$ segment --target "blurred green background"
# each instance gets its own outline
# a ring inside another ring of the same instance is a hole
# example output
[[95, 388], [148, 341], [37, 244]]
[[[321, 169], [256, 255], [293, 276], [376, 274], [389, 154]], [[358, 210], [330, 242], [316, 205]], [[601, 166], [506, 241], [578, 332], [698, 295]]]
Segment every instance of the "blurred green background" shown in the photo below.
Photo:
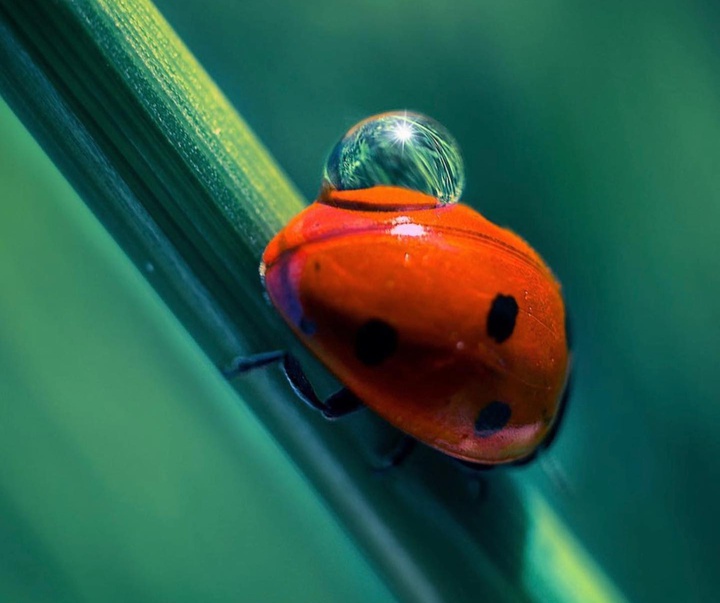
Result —
[[[715, 31], [718, 9], [704, 1], [570, 3], [554, 2], [303, 2], [163, 0], [156, 4], [309, 200], [317, 190], [324, 157], [338, 137], [357, 120], [379, 111], [407, 108], [431, 114], [454, 134], [464, 151], [468, 182], [465, 199], [488, 217], [521, 233], [544, 255], [563, 283], [574, 321], [576, 392], [549, 462], [524, 469], [521, 477], [539, 486], [591, 555], [631, 601], [712, 601], [720, 598], [717, 554], [720, 481], [720, 269], [717, 251], [720, 216], [720, 57]], [[0, 587], [3, 600], [140, 600], [144, 589], [157, 593], [156, 601], [234, 600], [383, 601], [391, 597], [274, 443], [226, 387], [203, 378], [212, 368], [176, 326], [154, 294], [3, 104], [0, 115]], [[256, 454], [242, 456], [249, 440]]]

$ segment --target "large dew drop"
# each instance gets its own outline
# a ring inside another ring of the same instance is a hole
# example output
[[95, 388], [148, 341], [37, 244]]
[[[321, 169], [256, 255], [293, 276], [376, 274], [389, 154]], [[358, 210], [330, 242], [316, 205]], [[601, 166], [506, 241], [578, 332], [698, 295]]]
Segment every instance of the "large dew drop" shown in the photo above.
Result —
[[403, 187], [433, 196], [444, 204], [456, 202], [461, 196], [465, 181], [463, 161], [457, 142], [441, 124], [422, 114], [407, 112], [389, 112], [370, 117], [354, 126], [336, 145], [327, 160], [324, 175], [325, 182], [337, 190], [353, 190], [369, 188], [380, 185]]

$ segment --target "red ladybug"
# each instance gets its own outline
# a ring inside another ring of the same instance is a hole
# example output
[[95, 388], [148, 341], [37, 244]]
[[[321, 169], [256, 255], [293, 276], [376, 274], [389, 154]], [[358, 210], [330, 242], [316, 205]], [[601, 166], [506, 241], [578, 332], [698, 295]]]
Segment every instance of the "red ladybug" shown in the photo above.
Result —
[[435, 197], [397, 187], [379, 186], [366, 189], [342, 191], [326, 188], [312, 205], [295, 217], [268, 245], [263, 256], [265, 286], [273, 304], [304, 344], [366, 405], [407, 434], [447, 454], [473, 463], [494, 464], [518, 461], [532, 454], [553, 427], [567, 379], [568, 353], [564, 306], [559, 284], [537, 253], [517, 235], [493, 224], [472, 209], [461, 204], [441, 205]]

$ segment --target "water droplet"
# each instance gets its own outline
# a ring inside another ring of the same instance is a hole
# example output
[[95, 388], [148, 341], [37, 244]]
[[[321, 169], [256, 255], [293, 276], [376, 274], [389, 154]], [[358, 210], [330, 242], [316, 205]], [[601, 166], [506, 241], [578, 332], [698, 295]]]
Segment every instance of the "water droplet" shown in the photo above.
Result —
[[464, 185], [464, 167], [458, 144], [442, 125], [428, 117], [421, 114], [402, 111], [385, 113], [371, 117], [357, 124], [337, 143], [326, 162], [324, 180], [332, 187], [338, 190], [353, 190], [369, 188], [380, 185], [396, 186], [421, 192], [433, 196], [443, 204], [459, 201]]

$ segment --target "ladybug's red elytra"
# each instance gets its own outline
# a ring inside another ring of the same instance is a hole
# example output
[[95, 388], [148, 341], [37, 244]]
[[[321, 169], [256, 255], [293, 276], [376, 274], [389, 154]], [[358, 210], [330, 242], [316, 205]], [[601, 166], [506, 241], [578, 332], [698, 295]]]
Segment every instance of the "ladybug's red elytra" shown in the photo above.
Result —
[[[392, 113], [370, 118], [349, 132], [333, 153], [319, 198], [287, 224], [270, 242], [263, 255], [261, 271], [269, 298], [297, 336], [343, 384], [369, 408], [412, 437], [453, 457], [485, 465], [517, 462], [531, 457], [555, 426], [568, 376], [569, 358], [565, 311], [560, 285], [538, 254], [519, 236], [492, 223], [470, 207], [454, 202], [462, 185], [462, 166], [450, 165], [457, 146], [441, 126], [418, 114]], [[424, 137], [419, 143], [412, 140], [414, 133]]]

